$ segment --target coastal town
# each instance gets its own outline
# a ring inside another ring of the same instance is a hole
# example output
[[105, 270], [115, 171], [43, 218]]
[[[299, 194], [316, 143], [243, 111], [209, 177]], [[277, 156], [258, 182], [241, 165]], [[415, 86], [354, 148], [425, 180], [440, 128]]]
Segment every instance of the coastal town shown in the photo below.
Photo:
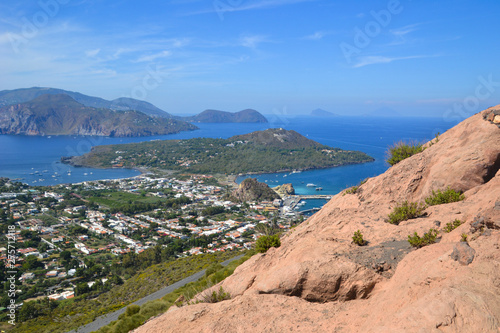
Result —
[[[3, 238], [0, 246], [2, 271], [16, 271], [17, 306], [21, 306], [22, 302], [43, 297], [56, 301], [72, 298], [92, 290], [95, 285], [109, 284], [109, 274], [93, 274], [94, 280], [84, 274], [97, 261], [104, 266], [120, 263], [127, 254], [139, 255], [150, 248], [158, 248], [178, 258], [200, 254], [250, 249], [260, 235], [286, 231], [305, 218], [298, 211], [301, 196], [287, 195], [279, 199], [238, 202], [227, 198], [237, 185], [229, 182], [221, 182], [212, 175], [194, 175], [178, 177], [160, 177], [148, 174], [126, 179], [90, 181], [74, 184], [64, 184], [48, 187], [33, 187], [4, 178], [0, 179], [0, 215]], [[5, 295], [0, 305], [5, 311], [10, 300]], [[14, 240], [13, 245], [7, 244], [8, 239]]]

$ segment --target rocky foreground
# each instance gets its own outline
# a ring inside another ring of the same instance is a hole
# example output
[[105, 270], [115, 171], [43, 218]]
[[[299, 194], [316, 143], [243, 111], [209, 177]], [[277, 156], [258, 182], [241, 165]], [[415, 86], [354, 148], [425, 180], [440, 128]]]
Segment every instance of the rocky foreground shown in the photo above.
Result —
[[[409, 332], [500, 332], [500, 128], [495, 122], [499, 106], [484, 111], [464, 121], [444, 134], [424, 151], [393, 166], [385, 173], [366, 182], [353, 194], [337, 194], [322, 210], [283, 237], [281, 248], [272, 248], [265, 254], [256, 255], [236, 270], [234, 274], [220, 284], [233, 297], [229, 300], [213, 304], [200, 304], [170, 308], [168, 312], [138, 328], [137, 332]], [[395, 205], [405, 200], [421, 202], [435, 190], [448, 188], [465, 192], [465, 201], [428, 207], [425, 216], [392, 225], [385, 221]], [[431, 228], [439, 230], [439, 242], [419, 249], [409, 247], [408, 236], [416, 231], [420, 236]], [[352, 236], [359, 229], [368, 243], [364, 247], [352, 244]], [[449, 233], [444, 232], [443, 227], [456, 219], [466, 222]], [[462, 234], [467, 234], [468, 243], [460, 242]]]

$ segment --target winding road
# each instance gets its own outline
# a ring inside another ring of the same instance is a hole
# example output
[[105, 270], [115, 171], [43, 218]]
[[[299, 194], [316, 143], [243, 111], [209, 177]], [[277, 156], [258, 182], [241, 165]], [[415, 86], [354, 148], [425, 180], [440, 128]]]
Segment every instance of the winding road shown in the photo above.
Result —
[[[130, 304], [142, 305], [147, 302], [159, 299], [166, 295], [183, 286], [187, 284], [198, 280], [205, 275], [205, 270], [202, 270], [196, 273], [155, 292]], [[127, 306], [126, 306], [116, 311], [99, 317], [94, 321], [78, 328], [78, 329], [67, 332], [70, 333], [88, 333], [96, 331], [102, 327], [107, 325], [113, 321], [118, 320], [119, 315], [125, 312]], [[225, 261], [220, 264], [225, 266], [232, 262], [241, 258], [245, 255], [242, 254], [235, 257]]]

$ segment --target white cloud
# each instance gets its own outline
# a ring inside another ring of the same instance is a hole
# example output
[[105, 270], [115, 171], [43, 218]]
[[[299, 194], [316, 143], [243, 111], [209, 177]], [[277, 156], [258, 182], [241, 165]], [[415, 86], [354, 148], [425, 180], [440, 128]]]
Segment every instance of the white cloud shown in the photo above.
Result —
[[166, 50], [161, 52], [153, 54], [142, 56], [137, 59], [136, 62], [150, 62], [160, 58], [164, 58], [170, 56], [172, 53], [169, 51]]
[[333, 33], [329, 32], [323, 31], [318, 31], [314, 33], [314, 34], [303, 37], [303, 39], [312, 40], [320, 40], [324, 37]]
[[240, 38], [239, 43], [242, 46], [249, 48], [255, 49], [258, 45], [259, 44], [267, 41], [266, 37], [257, 35], [253, 35], [255, 36], [244, 36]]
[[212, 13], [217, 12], [215, 13], [224, 12], [237, 12], [242, 11], [263, 9], [276, 7], [306, 2], [318, 1], [316, 0], [264, 0], [253, 3], [240, 5], [241, 6], [236, 6], [226, 5], [221, 8], [214, 7], [213, 9], [200, 11], [189, 13], [186, 15], [194, 15]]
[[357, 68], [375, 64], [390, 63], [394, 61], [410, 59], [425, 58], [430, 56], [415, 55], [417, 56], [394, 57], [376, 56], [367, 56], [359, 57], [358, 60], [357, 64], [356, 64], [352, 67]]
[[100, 49], [96, 49], [92, 50], [89, 50], [85, 52], [86, 56], [89, 57], [95, 57], [100, 51]]

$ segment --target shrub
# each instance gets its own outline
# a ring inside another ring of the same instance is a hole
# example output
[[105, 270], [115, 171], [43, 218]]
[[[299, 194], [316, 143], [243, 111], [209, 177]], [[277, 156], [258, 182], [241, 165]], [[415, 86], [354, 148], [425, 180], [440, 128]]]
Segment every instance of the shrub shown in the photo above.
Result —
[[359, 186], [354, 186], [349, 188], [344, 191], [343, 195], [348, 194], [353, 194], [357, 193], [357, 191], [359, 188]]
[[460, 192], [458, 192], [448, 187], [447, 190], [443, 191], [439, 190], [435, 191], [433, 189], [432, 194], [432, 195], [426, 198], [425, 201], [429, 206], [444, 204], [464, 200], [464, 195]]
[[361, 246], [365, 245], [366, 241], [363, 238], [363, 236], [359, 229], [357, 230], [352, 238], [353, 239], [353, 243], [359, 246]]
[[463, 222], [457, 219], [456, 219], [452, 222], [447, 223], [445, 227], [443, 228], [446, 233], [448, 233], [460, 226]]
[[140, 306], [135, 304], [132, 304], [127, 307], [125, 312], [125, 316], [131, 316], [139, 312], [140, 310]]
[[257, 239], [256, 244], [256, 250], [261, 253], [266, 253], [269, 248], [274, 247], [280, 247], [281, 244], [280, 239], [278, 234], [274, 234], [276, 235], [266, 236], [262, 236]]
[[220, 263], [213, 263], [207, 268], [205, 273], [205, 277], [207, 277], [220, 270], [224, 268], [223, 267]]
[[205, 295], [202, 296], [202, 302], [211, 303], [216, 303], [222, 301], [227, 300], [231, 298], [229, 293], [224, 290], [222, 286], [221, 286], [217, 292], [213, 290], [211, 294]]
[[351, 187], [345, 190], [342, 195], [345, 196], [343, 195], [349, 194], [353, 194], [358, 193], [358, 188], [359, 190], [360, 186], [367, 182], [368, 178], [363, 179], [358, 185]]
[[387, 153], [388, 156], [386, 162], [392, 166], [409, 157], [423, 151], [423, 146], [419, 143], [406, 143], [402, 141], [396, 143], [390, 147]]
[[438, 232], [437, 230], [431, 228], [430, 230], [421, 237], [415, 232], [413, 236], [412, 235], [408, 235], [408, 242], [409, 242], [411, 246], [418, 248], [435, 243]]
[[389, 214], [388, 218], [388, 222], [392, 224], [398, 224], [402, 221], [415, 218], [421, 216], [426, 207], [425, 205], [414, 202], [405, 201], [394, 208], [392, 213]]
[[461, 242], [467, 242], [467, 238], [468, 238], [467, 234], [463, 233], [462, 232], [461, 238]]

